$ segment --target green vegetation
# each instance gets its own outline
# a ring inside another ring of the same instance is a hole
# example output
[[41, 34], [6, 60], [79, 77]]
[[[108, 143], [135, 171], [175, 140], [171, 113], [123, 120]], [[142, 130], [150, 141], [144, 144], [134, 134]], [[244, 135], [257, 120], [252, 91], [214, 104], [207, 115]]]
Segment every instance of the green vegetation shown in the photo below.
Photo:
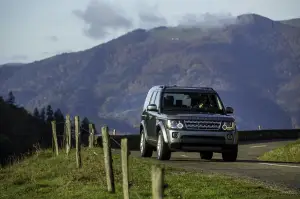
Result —
[[295, 162], [300, 163], [300, 139], [298, 139], [298, 140], [285, 146], [272, 150], [264, 154], [258, 158], [259, 160], [270, 161], [290, 162]]
[[[61, 150], [59, 156], [54, 157], [51, 150], [39, 150], [31, 157], [27, 158], [23, 161], [7, 167], [0, 170], [0, 199], [27, 198], [86, 198], [90, 199], [95, 198], [114, 198], [118, 199], [123, 198], [122, 191], [122, 177], [120, 159], [118, 154], [113, 154], [113, 163], [116, 186], [116, 194], [107, 194], [106, 187], [103, 152], [101, 148], [92, 148], [94, 149], [83, 148], [82, 153], [83, 167], [80, 169], [76, 169], [75, 152], [73, 148], [68, 158], [65, 153]], [[166, 198], [244, 198], [280, 198], [284, 199], [293, 198], [298, 198], [298, 196], [286, 194], [279, 191], [266, 188], [261, 185], [252, 183], [244, 180], [213, 174], [206, 174], [166, 167], [166, 172], [165, 181], [168, 186], [165, 191]], [[130, 156], [129, 161], [129, 180], [131, 185], [130, 190], [131, 198], [151, 198], [151, 163], [155, 163], [155, 160], [135, 158]]]
[[51, 144], [51, 130], [45, 121], [45, 112], [40, 112], [44, 114], [40, 114], [36, 108], [33, 115], [32, 115], [26, 110], [22, 107], [17, 106], [15, 102], [15, 98], [12, 92], [9, 92], [8, 97], [5, 101], [1, 96], [0, 99], [0, 124], [1, 128], [0, 135], [0, 149], [1, 153], [0, 158], [0, 163], [5, 164], [10, 161], [10, 156], [17, 155], [29, 152], [36, 147], [35, 144], [38, 144], [42, 147], [49, 147]]
[[[9, 92], [7, 99], [3, 99], [0, 95], [0, 129], [1, 127], [0, 136], [0, 164], [4, 165], [10, 162], [13, 156], [17, 156], [21, 154], [29, 153], [37, 147], [43, 148], [47, 148], [51, 147], [52, 143], [52, 136], [51, 121], [55, 119], [57, 123], [58, 141], [61, 146], [63, 136], [62, 138], [64, 130], [64, 123], [65, 119], [63, 114], [60, 109], [56, 109], [54, 112], [50, 104], [49, 106], [43, 107], [39, 110], [36, 107], [32, 113], [28, 112], [27, 110], [22, 107], [18, 106], [15, 101], [15, 97], [12, 92]], [[91, 122], [86, 118], [82, 118], [81, 129], [82, 141], [86, 146], [88, 142], [87, 136], [88, 134], [88, 124]]]

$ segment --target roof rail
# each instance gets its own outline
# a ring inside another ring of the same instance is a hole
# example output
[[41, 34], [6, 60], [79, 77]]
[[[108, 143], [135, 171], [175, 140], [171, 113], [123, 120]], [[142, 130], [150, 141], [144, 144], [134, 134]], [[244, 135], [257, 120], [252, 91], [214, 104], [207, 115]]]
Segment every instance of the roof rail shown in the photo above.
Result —
[[[207, 87], [195, 86], [183, 86], [181, 87], [183, 88], [198, 89], [209, 90], [213, 91], [215, 90], [211, 87]], [[179, 87], [179, 88], [182, 86], [173, 85], [157, 85], [157, 87], [164, 89], [170, 87], [168, 88], [175, 87]]]
[[213, 88], [209, 87], [200, 87], [200, 88], [208, 90], [215, 90]]
[[213, 91], [215, 90], [211, 87], [207, 87], [195, 86], [181, 86], [174, 85], [170, 86], [165, 86], [168, 87], [176, 87], [181, 88], [194, 89], [198, 89], [209, 90]]
[[177, 87], [177, 85], [160, 85], [159, 87], [161, 88], [172, 87]]

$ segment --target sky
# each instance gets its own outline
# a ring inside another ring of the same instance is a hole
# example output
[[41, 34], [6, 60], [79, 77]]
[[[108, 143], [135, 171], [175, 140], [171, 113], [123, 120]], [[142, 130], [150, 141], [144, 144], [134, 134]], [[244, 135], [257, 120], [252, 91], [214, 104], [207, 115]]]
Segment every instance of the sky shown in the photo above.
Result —
[[219, 17], [231, 18], [237, 15], [251, 13], [259, 14], [274, 20], [282, 20], [300, 17], [300, 0], [0, 0], [0, 23], [1, 27], [0, 36], [0, 64], [11, 62], [30, 62], [43, 59], [60, 53], [84, 50], [108, 41], [136, 28], [151, 28], [163, 25], [170, 26], [205, 21]]

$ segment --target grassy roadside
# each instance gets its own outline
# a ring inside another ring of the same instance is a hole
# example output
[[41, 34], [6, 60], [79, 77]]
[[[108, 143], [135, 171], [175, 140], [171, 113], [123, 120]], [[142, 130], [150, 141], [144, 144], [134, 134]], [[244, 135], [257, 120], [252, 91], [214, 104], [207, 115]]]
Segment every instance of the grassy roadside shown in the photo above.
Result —
[[259, 160], [268, 161], [290, 162], [293, 162], [300, 163], [300, 139], [298, 139], [298, 140], [292, 143], [286, 145], [282, 147], [277, 148], [268, 152], [267, 152], [258, 158]]
[[[45, 198], [90, 198], [112, 198], [119, 199], [123, 198], [121, 185], [122, 181], [122, 176], [120, 162], [120, 156], [115, 153], [113, 162], [114, 168], [116, 187], [116, 194], [107, 194], [106, 189], [105, 174], [103, 160], [103, 154], [101, 148], [89, 149], [83, 147], [82, 151], [83, 169], [76, 169], [74, 150], [67, 158], [63, 152], [57, 157], [53, 157], [51, 150], [41, 151], [32, 157], [28, 158], [21, 162], [9, 167], [0, 169], [0, 199]], [[205, 174], [166, 167], [166, 173], [165, 180], [169, 187], [165, 190], [166, 198], [188, 198], [239, 198], [243, 199], [252, 198], [280, 198], [284, 199], [293, 198], [297, 198], [300, 196], [290, 195], [269, 189], [246, 181], [223, 176], [218, 174]], [[130, 180], [132, 184], [130, 191], [131, 198], [143, 199], [147, 198], [151, 198], [151, 165], [157, 162], [150, 159], [141, 159], [130, 156]]]

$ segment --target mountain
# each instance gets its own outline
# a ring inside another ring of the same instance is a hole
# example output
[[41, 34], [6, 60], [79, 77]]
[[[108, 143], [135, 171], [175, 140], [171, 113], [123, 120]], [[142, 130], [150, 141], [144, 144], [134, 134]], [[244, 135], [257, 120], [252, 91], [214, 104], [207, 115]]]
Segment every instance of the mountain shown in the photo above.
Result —
[[138, 124], [143, 101], [148, 90], [151, 86], [159, 84], [171, 84], [195, 86], [211, 86], [220, 92], [221, 97], [227, 106], [233, 106], [240, 129], [257, 129], [259, 124], [264, 128], [291, 128], [300, 125], [300, 29], [256, 14], [239, 15], [236, 20], [223, 26], [210, 28], [192, 27], [159, 27], [149, 30], [138, 29], [121, 36], [108, 42], [80, 52], [65, 53], [24, 65], [1, 83], [0, 92], [5, 93], [12, 90], [19, 102], [29, 109], [50, 104], [54, 107], [59, 107], [65, 113], [85, 115], [98, 125], [106, 123], [120, 131], [134, 133], [133, 125]]
[[26, 63], [5, 63], [7, 64], [0, 65], [0, 67], [11, 66], [16, 67], [24, 65]]
[[0, 65], [0, 85], [10, 78], [15, 72], [21, 69], [22, 65], [23, 64], [3, 64], [5, 65]]
[[300, 29], [300, 18], [294, 18], [296, 19], [285, 20], [279, 21], [282, 23], [296, 27], [299, 27]]

